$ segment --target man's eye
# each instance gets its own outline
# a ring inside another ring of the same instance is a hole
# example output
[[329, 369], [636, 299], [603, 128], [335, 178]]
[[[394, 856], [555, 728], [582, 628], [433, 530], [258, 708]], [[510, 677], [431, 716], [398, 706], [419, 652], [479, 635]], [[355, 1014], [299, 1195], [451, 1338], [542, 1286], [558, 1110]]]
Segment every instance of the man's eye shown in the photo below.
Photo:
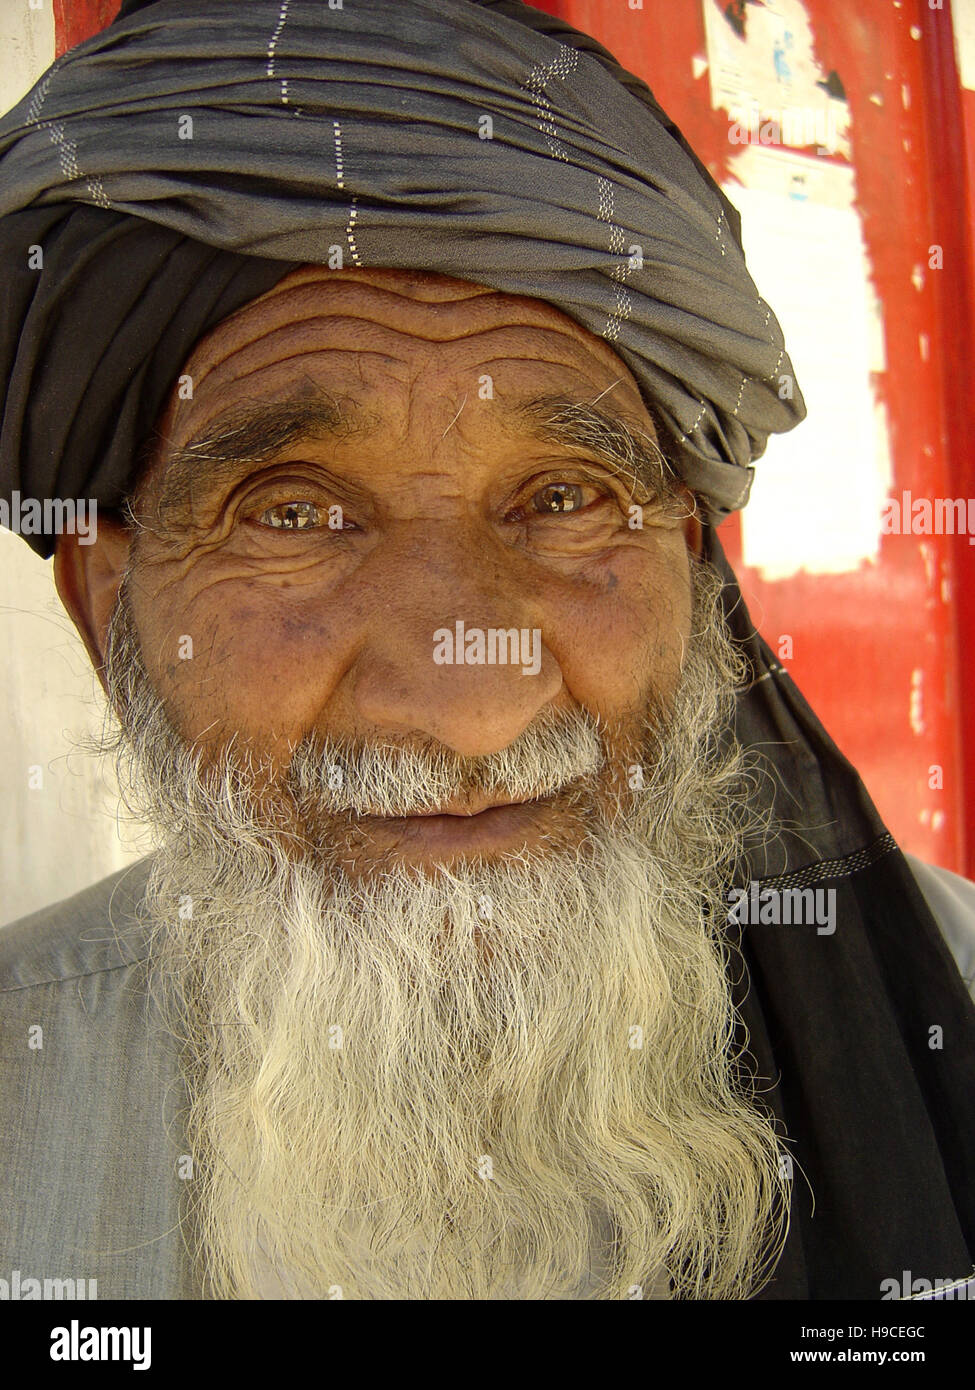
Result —
[[584, 507], [583, 486], [575, 483], [556, 482], [547, 484], [536, 491], [531, 498], [532, 508], [538, 513], [545, 515], [577, 512]]
[[261, 523], [276, 529], [296, 530], [313, 528], [321, 524], [319, 509], [313, 504], [302, 500], [275, 505], [265, 511], [260, 518]]

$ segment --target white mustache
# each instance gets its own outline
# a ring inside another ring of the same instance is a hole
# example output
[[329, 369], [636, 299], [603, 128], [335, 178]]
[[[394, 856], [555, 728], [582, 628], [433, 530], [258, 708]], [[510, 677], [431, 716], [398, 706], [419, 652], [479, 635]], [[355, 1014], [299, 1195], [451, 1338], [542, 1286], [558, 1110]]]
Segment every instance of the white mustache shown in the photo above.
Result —
[[401, 817], [434, 814], [471, 802], [477, 810], [487, 803], [519, 802], [545, 798], [599, 774], [606, 763], [597, 719], [585, 711], [545, 710], [511, 745], [485, 758], [463, 759], [446, 750], [426, 751], [381, 744], [357, 745], [323, 736], [304, 739], [295, 749], [284, 782], [301, 805], [313, 798], [316, 810], [327, 813], [349, 812], [364, 816]]

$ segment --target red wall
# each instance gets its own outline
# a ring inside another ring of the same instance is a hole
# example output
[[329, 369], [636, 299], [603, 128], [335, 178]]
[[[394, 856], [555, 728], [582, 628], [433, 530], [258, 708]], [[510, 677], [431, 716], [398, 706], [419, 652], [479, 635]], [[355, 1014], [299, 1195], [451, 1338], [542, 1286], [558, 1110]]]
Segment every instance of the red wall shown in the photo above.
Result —
[[[899, 9], [886, 0], [805, 0], [822, 71], [839, 73], [849, 101], [858, 205], [876, 289], [883, 305], [888, 369], [874, 383], [889, 412], [895, 495], [975, 498], [975, 442], [972, 425], [975, 255], [975, 93], [958, 88], [949, 6], [933, 11], [925, 0], [904, 0]], [[737, 522], [731, 519], [721, 531], [753, 616], [773, 648], [780, 633], [794, 636], [791, 672], [833, 737], [858, 768], [888, 825], [904, 847], [922, 857], [975, 878], [975, 719], [965, 697], [975, 686], [975, 549], [962, 537], [883, 536], [879, 563], [839, 576], [802, 575], [768, 584], [742, 563]], [[642, 11], [615, 0], [535, 0], [538, 7], [592, 33], [647, 83], [717, 179], [725, 181], [735, 147], [729, 143], [727, 114], [711, 109], [708, 73], [692, 76], [691, 56], [706, 53], [702, 3], [644, 0]], [[915, 289], [910, 274], [935, 242], [944, 247], [944, 271], [930, 271], [922, 293]], [[924, 731], [916, 734], [909, 719], [912, 672], [924, 670]], [[870, 101], [871, 93], [899, 91], [902, 83], [915, 95], [909, 108]], [[933, 575], [929, 576], [920, 549], [921, 539], [937, 552]], [[943, 790], [929, 787], [929, 768], [943, 767]], [[931, 337], [930, 360], [919, 360], [919, 333]], [[802, 525], [800, 514], [783, 524]]]
[[[905, 489], [926, 497], [975, 497], [975, 447], [971, 411], [975, 203], [975, 94], [957, 86], [948, 5], [933, 11], [925, 0], [857, 0], [806, 0], [821, 68], [839, 73], [849, 100], [859, 213], [885, 323], [887, 370], [876, 377], [875, 390], [889, 412], [895, 496]], [[794, 637], [793, 675], [839, 745], [857, 766], [889, 827], [906, 849], [975, 878], [975, 804], [975, 720], [964, 699], [975, 675], [975, 550], [964, 537], [923, 537], [937, 554], [933, 575], [927, 571], [916, 536], [883, 536], [880, 562], [840, 576], [804, 575], [769, 583], [741, 562], [740, 529], [734, 518], [721, 531], [753, 616], [774, 648], [781, 633]], [[537, 0], [538, 6], [593, 34], [646, 81], [718, 179], [727, 179], [732, 155], [726, 112], [712, 111], [707, 72], [694, 80], [690, 58], [706, 52], [702, 0], [647, 0], [635, 11], [623, 0]], [[55, 0], [58, 53], [106, 24], [117, 9], [117, 0]], [[945, 270], [929, 273], [920, 294], [910, 276], [934, 242], [944, 246]], [[915, 732], [909, 718], [912, 673], [920, 667], [924, 676], [923, 730]], [[873, 103], [871, 93], [899, 90], [905, 82], [916, 97], [905, 111], [898, 102]], [[944, 789], [929, 788], [929, 766], [944, 767]], [[916, 345], [922, 331], [931, 339], [930, 359], [922, 362]], [[800, 514], [782, 524], [802, 525]]]
[[54, 14], [56, 38], [56, 54], [60, 54], [110, 23], [120, 9], [120, 0], [54, 0]]

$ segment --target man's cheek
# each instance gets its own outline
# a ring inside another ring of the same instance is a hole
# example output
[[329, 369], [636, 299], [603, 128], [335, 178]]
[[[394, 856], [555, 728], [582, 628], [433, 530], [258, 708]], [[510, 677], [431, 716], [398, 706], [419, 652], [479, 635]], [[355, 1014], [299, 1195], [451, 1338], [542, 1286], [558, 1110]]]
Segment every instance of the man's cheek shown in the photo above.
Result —
[[182, 618], [164, 642], [160, 655], [161, 693], [176, 712], [183, 736], [223, 741], [229, 735], [269, 742], [302, 736], [318, 714], [338, 676], [335, 647], [330, 626], [319, 617], [297, 616], [277, 607], [271, 610], [246, 605], [225, 607], [219, 614]]
[[543, 640], [553, 647], [574, 697], [591, 708], [632, 709], [643, 705], [649, 693], [669, 694], [678, 680], [690, 626], [690, 602], [678, 584], [652, 581], [629, 583], [613, 569], [607, 575], [605, 589], [576, 604], [569, 614], [564, 608], [550, 629], [551, 644], [543, 626]]

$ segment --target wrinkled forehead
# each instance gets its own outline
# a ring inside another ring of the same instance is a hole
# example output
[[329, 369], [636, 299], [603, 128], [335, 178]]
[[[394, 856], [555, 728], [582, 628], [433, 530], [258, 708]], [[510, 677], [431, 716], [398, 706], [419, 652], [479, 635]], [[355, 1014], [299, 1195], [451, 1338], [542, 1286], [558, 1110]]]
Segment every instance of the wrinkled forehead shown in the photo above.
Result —
[[529, 297], [507, 294], [473, 282], [430, 273], [399, 270], [333, 271], [310, 265], [285, 275], [275, 286], [220, 323], [198, 343], [183, 367], [180, 380], [192, 382], [191, 393], [175, 391], [166, 413], [164, 433], [175, 442], [188, 432], [195, 433], [239, 398], [277, 400], [313, 389], [324, 367], [335, 380], [364, 381], [372, 373], [393, 377], [445, 361], [459, 377], [490, 362], [505, 363], [511, 376], [523, 372], [543, 387], [562, 377], [564, 384], [613, 390], [613, 405], [642, 414], [642, 397], [631, 371], [606, 343], [549, 303]]

